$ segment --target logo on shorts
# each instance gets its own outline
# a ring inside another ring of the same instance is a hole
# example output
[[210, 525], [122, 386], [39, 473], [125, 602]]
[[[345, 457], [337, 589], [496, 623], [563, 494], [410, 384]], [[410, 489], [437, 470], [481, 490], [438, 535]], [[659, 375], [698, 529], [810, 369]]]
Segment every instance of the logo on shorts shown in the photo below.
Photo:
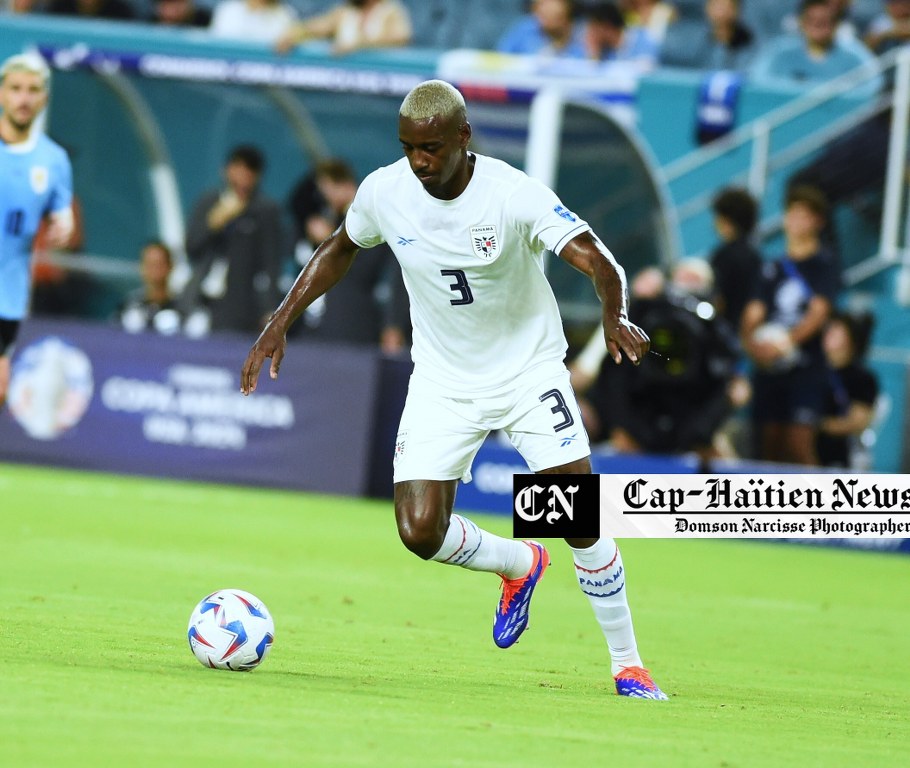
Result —
[[495, 226], [491, 225], [472, 226], [470, 229], [471, 242], [474, 254], [480, 258], [489, 261], [494, 260], [499, 254], [499, 241]]
[[393, 466], [397, 465], [397, 464], [400, 459], [404, 455], [406, 443], [407, 431], [402, 431], [397, 434], [393, 457]]
[[518, 538], [545, 538], [552, 537], [575, 538], [597, 538], [600, 534], [600, 476], [595, 475], [514, 474], [513, 479], [513, 537]]

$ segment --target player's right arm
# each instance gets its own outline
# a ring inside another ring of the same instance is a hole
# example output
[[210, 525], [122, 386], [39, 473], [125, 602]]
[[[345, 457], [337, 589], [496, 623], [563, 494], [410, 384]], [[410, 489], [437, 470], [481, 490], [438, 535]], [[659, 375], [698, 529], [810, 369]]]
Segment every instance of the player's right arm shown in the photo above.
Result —
[[255, 390], [261, 368], [266, 358], [271, 358], [270, 375], [273, 379], [277, 377], [286, 346], [286, 335], [289, 328], [310, 304], [325, 293], [345, 275], [360, 247], [348, 235], [343, 222], [334, 233], [317, 248], [312, 258], [298, 276], [294, 284], [271, 317], [247, 356], [241, 372], [241, 392], [248, 395]]

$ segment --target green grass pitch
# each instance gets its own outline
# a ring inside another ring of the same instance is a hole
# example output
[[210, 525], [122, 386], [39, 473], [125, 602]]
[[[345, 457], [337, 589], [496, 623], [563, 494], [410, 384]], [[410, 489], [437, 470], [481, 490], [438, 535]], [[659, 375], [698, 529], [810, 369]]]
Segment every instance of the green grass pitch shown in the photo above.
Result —
[[[517, 646], [504, 652], [494, 647], [489, 630], [499, 587], [495, 577], [419, 561], [399, 544], [390, 503], [0, 465], [0, 766], [146, 766], [209, 765], [530, 768], [538, 766], [896, 766], [910, 763], [910, 557], [749, 542], [629, 540], [622, 543], [640, 648], [657, 681], [671, 696], [669, 703], [629, 700], [614, 696], [606, 647], [561, 542], [551, 542], [554, 564], [535, 596], [530, 629]], [[264, 666], [248, 674], [205, 669], [193, 658], [184, 636], [190, 612], [199, 598], [222, 586], [244, 588], [264, 599], [276, 621], [276, 642]], [[475, 521], [508, 536], [509, 520], [476, 515]]]

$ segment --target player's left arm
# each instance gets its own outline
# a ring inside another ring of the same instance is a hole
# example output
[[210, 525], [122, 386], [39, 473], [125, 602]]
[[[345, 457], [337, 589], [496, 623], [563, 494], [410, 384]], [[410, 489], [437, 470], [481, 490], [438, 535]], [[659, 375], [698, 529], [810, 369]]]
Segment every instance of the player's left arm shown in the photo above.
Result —
[[604, 331], [608, 352], [616, 364], [621, 363], [623, 352], [634, 364], [639, 364], [650, 349], [650, 340], [644, 331], [628, 319], [628, 294], [624, 271], [607, 247], [590, 231], [585, 231], [568, 241], [559, 252], [559, 256], [572, 266], [592, 279], [596, 293], [602, 304]]

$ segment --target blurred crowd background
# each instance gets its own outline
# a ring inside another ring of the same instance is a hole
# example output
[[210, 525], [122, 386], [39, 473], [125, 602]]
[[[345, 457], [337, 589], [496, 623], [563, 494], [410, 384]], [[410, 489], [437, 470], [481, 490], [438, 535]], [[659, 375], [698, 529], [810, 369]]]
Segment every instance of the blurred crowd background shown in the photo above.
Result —
[[[736, 458], [859, 469], [896, 468], [901, 456], [910, 350], [905, 325], [910, 260], [906, 259], [907, 107], [910, 67], [903, 50], [910, 36], [910, 0], [532, 0], [7, 0], [0, 7], [0, 41], [5, 55], [36, 46], [55, 69], [46, 131], [72, 155], [77, 229], [64, 251], [35, 242], [33, 315], [105, 322], [136, 334], [182, 335], [245, 334], [250, 340], [321, 241], [340, 223], [364, 174], [399, 157], [395, 124], [398, 101], [414, 82], [437, 75], [464, 90], [475, 129], [475, 148], [543, 176], [596, 230], [628, 270], [634, 319], [648, 331], [659, 354], [638, 369], [605, 362], [593, 292], [554, 262], [550, 270], [571, 345], [569, 361], [591, 435], [605, 452], [697, 455], [702, 462]], [[296, 336], [332, 344], [377, 346], [385, 356], [407, 358], [410, 331], [406, 296], [392, 251], [384, 246], [360, 254], [350, 275], [297, 323]]]

